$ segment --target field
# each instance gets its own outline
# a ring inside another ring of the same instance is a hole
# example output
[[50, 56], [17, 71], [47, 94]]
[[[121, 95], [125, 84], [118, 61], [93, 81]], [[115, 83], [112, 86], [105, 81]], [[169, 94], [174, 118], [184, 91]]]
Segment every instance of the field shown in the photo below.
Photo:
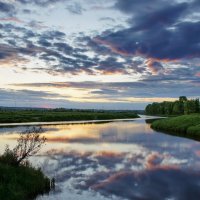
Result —
[[184, 115], [176, 117], [174, 117], [158, 120], [153, 122], [151, 126], [153, 129], [169, 133], [173, 134], [180, 135], [188, 137], [198, 137], [196, 138], [200, 139], [200, 114], [192, 114], [188, 115]]
[[0, 110], [0, 123], [10, 123], [31, 122], [45, 122], [66, 121], [87, 120], [101, 120], [118, 119], [135, 118], [139, 117], [135, 112], [131, 111], [101, 111], [81, 110], [74, 110], [54, 109], [46, 109], [42, 110]]

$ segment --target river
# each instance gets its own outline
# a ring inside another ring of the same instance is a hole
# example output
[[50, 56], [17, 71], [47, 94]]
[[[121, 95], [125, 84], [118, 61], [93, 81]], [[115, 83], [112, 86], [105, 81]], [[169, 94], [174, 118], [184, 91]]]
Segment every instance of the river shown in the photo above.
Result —
[[[41, 167], [45, 174], [50, 177], [54, 177], [56, 181], [56, 188], [47, 195], [38, 197], [37, 200], [106, 200], [110, 199], [119, 200], [123, 199], [136, 200], [200, 200], [200, 143], [190, 139], [173, 136], [152, 130], [144, 115], [142, 118], [132, 120], [95, 123], [85, 123], [50, 125], [41, 125], [44, 130], [44, 134], [47, 139], [47, 143], [41, 150], [38, 155], [31, 158], [31, 161], [34, 166]], [[0, 127], [0, 151], [2, 153], [7, 143], [12, 147], [16, 144], [16, 140], [19, 132], [25, 131], [28, 127], [24, 126], [18, 126], [14, 127]]]

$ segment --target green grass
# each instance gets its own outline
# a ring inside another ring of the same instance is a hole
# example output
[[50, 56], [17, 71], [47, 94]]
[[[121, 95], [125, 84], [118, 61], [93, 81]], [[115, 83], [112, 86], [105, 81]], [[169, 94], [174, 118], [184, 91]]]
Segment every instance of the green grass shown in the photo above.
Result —
[[24, 166], [13, 166], [2, 163], [0, 163], [0, 199], [3, 200], [30, 200], [34, 199], [37, 195], [46, 193], [50, 190], [49, 185], [50, 187], [50, 180], [46, 177], [44, 175], [41, 171], [41, 170], [30, 167]]
[[168, 118], [155, 121], [151, 124], [151, 126], [153, 129], [169, 133], [173, 134], [180, 135], [187, 137], [195, 137], [195, 139], [200, 139], [200, 114], [192, 114], [188, 115], [183, 115], [181, 116]]
[[5, 111], [0, 111], [0, 123], [9, 123], [30, 122], [47, 122], [62, 121], [66, 121], [87, 120], [100, 120], [119, 119], [132, 118], [136, 118], [139, 116], [132, 111], [113, 112], [115, 111], [83, 111], [63, 110], [12, 110], [3, 110]]

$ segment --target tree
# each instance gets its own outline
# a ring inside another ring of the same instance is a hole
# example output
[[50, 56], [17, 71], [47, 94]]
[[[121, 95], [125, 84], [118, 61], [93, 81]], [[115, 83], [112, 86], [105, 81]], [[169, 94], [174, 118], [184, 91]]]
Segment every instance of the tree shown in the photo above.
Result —
[[179, 98], [179, 102], [180, 101], [182, 102], [187, 101], [187, 97], [185, 96], [180, 96]]
[[199, 99], [190, 99], [190, 100], [185, 96], [180, 96], [178, 101], [173, 102], [169, 102], [165, 101], [160, 103], [154, 103], [147, 105], [146, 109], [145, 110], [146, 114], [163, 115], [178, 115], [194, 113], [199, 113], [200, 111], [200, 104]]
[[195, 100], [191, 99], [193, 100], [189, 100], [185, 102], [184, 103], [184, 114], [196, 113], [197, 112], [196, 109], [196, 100]]
[[198, 98], [196, 99], [195, 100], [195, 112], [198, 113], [200, 112], [200, 103]]
[[35, 128], [35, 127], [31, 129], [21, 133], [19, 139], [17, 140], [17, 144], [15, 148], [12, 150], [7, 146], [3, 155], [1, 156], [0, 161], [2, 162], [16, 166], [18, 166], [21, 164], [26, 164], [29, 157], [35, 155], [41, 149], [42, 145], [46, 142], [46, 138], [43, 136], [42, 138], [40, 135], [43, 131], [41, 127], [39, 128]]
[[183, 114], [181, 113], [182, 111], [181, 106], [181, 102], [179, 101], [175, 101], [173, 105], [173, 109], [172, 113], [175, 114]]

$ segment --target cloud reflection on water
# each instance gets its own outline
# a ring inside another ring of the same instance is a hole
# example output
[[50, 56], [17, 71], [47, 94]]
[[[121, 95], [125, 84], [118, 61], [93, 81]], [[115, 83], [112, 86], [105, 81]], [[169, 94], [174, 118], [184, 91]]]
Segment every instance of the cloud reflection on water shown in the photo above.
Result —
[[[141, 120], [133, 122], [115, 122], [103, 124], [95, 124], [46, 126], [42, 127], [47, 131], [44, 134], [48, 140], [47, 144], [38, 156], [32, 158], [34, 164], [39, 164], [50, 177], [55, 176], [57, 186], [55, 191], [51, 192], [50, 196], [43, 197], [39, 199], [53, 199], [78, 198], [73, 196], [80, 193], [80, 199], [104, 199], [101, 195], [108, 199], [153, 200], [161, 199], [172, 200], [187, 200], [185, 199], [199, 200], [200, 194], [200, 146], [199, 142], [155, 132], [151, 130], [148, 124]], [[16, 138], [16, 133], [11, 134], [3, 134], [1, 138], [6, 137], [10, 140]]]

